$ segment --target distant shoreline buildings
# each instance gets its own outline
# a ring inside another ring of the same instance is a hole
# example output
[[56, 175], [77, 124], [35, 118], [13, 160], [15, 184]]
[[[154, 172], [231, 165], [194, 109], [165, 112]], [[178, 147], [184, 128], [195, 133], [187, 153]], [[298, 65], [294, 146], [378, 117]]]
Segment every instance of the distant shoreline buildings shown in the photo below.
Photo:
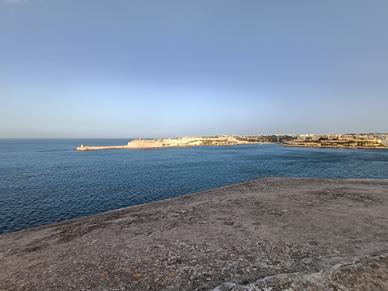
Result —
[[332, 134], [324, 135], [307, 134], [305, 135], [298, 135], [295, 139], [284, 142], [284, 145], [289, 146], [314, 147], [341, 148], [388, 148], [388, 135], [384, 134]]

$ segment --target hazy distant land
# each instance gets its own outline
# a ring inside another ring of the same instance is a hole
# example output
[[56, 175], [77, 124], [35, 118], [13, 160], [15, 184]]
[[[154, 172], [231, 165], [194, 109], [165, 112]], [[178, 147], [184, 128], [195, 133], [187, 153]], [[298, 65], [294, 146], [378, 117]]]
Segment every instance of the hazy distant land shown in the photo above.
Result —
[[127, 145], [107, 146], [95, 146], [81, 145], [76, 147], [76, 151], [87, 151], [117, 149], [142, 149], [153, 148], [176, 147], [212, 146], [228, 146], [245, 144], [268, 143], [279, 143], [285, 146], [335, 148], [356, 148], [364, 149], [368, 148], [379, 149], [388, 149], [388, 134], [305, 134], [303, 135], [270, 135], [248, 136], [229, 136], [227, 135], [206, 137], [182, 137], [172, 138], [150, 139], [137, 139], [129, 141]]

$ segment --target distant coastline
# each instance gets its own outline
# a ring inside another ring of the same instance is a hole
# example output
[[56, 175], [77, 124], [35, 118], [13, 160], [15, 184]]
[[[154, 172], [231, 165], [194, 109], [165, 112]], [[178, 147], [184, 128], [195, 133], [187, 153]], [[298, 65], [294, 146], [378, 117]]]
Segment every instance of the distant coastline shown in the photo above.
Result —
[[127, 145], [111, 146], [93, 146], [81, 145], [76, 147], [76, 151], [91, 151], [100, 150], [123, 149], [150, 149], [155, 148], [178, 147], [185, 147], [208, 146], [229, 146], [242, 144], [257, 143], [257, 141], [251, 141], [233, 136], [217, 136], [213, 137], [181, 137], [175, 138], [153, 139], [137, 139], [129, 141]]
[[328, 148], [335, 148], [358, 149], [388, 149], [388, 134], [349, 134], [315, 135], [307, 134], [309, 135], [298, 135], [295, 139], [286, 141], [283, 144], [284, 146], [299, 147]]
[[127, 145], [111, 145], [107, 146], [101, 145], [97, 146], [81, 145], [75, 148], [76, 151], [92, 151], [103, 150], [126, 149], [150, 149], [176, 147], [220, 146], [231, 146], [245, 144], [277, 143], [289, 147], [335, 148], [362, 149], [388, 149], [388, 134], [319, 134], [305, 134], [301, 135], [269, 135], [247, 136], [231, 136], [227, 135], [202, 137], [182, 137], [172, 138], [150, 139], [136, 139], [128, 142]]

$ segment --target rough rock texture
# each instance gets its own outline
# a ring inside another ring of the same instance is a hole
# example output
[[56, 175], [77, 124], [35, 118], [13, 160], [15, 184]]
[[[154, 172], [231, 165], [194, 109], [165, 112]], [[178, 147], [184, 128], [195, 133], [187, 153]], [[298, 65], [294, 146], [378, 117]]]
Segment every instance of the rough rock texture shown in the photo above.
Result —
[[273, 276], [266, 277], [248, 285], [243, 285], [231, 282], [224, 282], [212, 291], [229, 291], [284, 290], [315, 290], [319, 291], [330, 290], [388, 290], [388, 256], [384, 255], [383, 256], [367, 257], [363, 258], [351, 263], [338, 264], [333, 267], [314, 273], [303, 273], [305, 272], [286, 274], [280, 274]]
[[75, 220], [16, 232], [0, 236], [0, 290], [213, 290], [328, 290], [388, 290], [388, 180], [321, 180], [270, 178], [250, 182], [164, 201], [133, 207]]

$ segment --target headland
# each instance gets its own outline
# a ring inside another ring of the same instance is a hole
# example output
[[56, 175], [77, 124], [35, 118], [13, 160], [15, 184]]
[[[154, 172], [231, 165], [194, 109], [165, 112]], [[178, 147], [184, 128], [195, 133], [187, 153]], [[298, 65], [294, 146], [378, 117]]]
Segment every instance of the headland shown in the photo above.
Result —
[[126, 208], [97, 215], [10, 233], [0, 236], [0, 290], [228, 290], [353, 290], [388, 290], [388, 180], [344, 180], [267, 178], [148, 204]]
[[207, 146], [228, 146], [242, 144], [253, 143], [246, 140], [240, 139], [234, 136], [216, 136], [214, 137], [183, 137], [173, 138], [151, 139], [137, 139], [129, 141], [127, 145], [117, 146], [91, 146], [83, 145], [76, 147], [77, 152], [78, 151], [109, 150], [112, 149], [149, 149], [154, 148], [177, 147], [184, 147]]

